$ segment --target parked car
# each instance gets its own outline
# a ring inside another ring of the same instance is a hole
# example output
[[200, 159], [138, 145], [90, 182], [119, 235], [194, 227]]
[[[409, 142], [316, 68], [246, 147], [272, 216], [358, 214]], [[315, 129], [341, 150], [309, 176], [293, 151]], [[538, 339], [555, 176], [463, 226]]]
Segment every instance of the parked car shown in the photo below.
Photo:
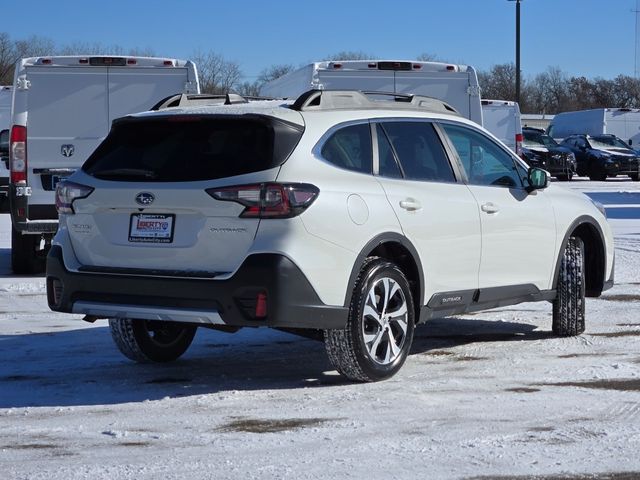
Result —
[[569, 148], [561, 146], [541, 129], [530, 127], [523, 127], [523, 132], [522, 157], [530, 166], [545, 169], [553, 176], [562, 181], [566, 181], [571, 180], [576, 171], [577, 166], [575, 156]]
[[621, 153], [634, 154], [640, 156], [640, 151], [631, 147], [630, 145], [615, 135], [611, 134], [602, 134], [598, 135], [591, 135], [597, 141], [608, 145], [613, 148], [610, 149]]
[[84, 320], [108, 319], [114, 341], [125, 356], [136, 361], [172, 361], [188, 349], [198, 326], [224, 330], [263, 326], [321, 333], [330, 361], [341, 374], [355, 381], [377, 381], [396, 374], [410, 351], [415, 325], [429, 319], [531, 301], [552, 301], [552, 331], [561, 336], [578, 335], [585, 330], [585, 296], [598, 296], [613, 284], [613, 238], [602, 208], [582, 194], [549, 184], [547, 171], [529, 167], [479, 125], [456, 114], [443, 102], [421, 96], [391, 95], [389, 101], [375, 100], [360, 92], [312, 90], [293, 101], [260, 101], [241, 104], [184, 106], [131, 115], [115, 121], [108, 136], [78, 171], [57, 185], [56, 202], [61, 221], [47, 260], [47, 297], [51, 310], [85, 315]]
[[604, 181], [608, 177], [614, 177], [618, 175], [627, 175], [636, 182], [640, 179], [640, 157], [631, 149], [623, 150], [598, 140], [596, 136], [583, 135], [570, 135], [560, 144], [572, 150], [576, 157], [578, 175], [587, 176], [592, 180]]
[[548, 133], [556, 139], [563, 139], [575, 134], [585, 134], [594, 136], [605, 134], [613, 134], [622, 139], [634, 148], [640, 144], [640, 109], [618, 108], [597, 108], [597, 109], [563, 112], [554, 116], [549, 126]]

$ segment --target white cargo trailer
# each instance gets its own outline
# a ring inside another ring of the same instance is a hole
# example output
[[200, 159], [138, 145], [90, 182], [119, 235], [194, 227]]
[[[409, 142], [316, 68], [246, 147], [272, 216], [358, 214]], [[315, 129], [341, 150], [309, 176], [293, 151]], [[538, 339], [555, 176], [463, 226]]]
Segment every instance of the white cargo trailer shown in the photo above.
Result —
[[277, 98], [296, 98], [303, 93], [312, 89], [377, 91], [428, 96], [442, 100], [456, 109], [461, 115], [482, 125], [482, 111], [480, 101], [480, 89], [475, 69], [470, 66], [435, 62], [371, 60], [348, 60], [343, 61], [333, 61], [315, 62], [267, 83], [261, 88], [260, 95]]
[[128, 114], [147, 110], [167, 96], [178, 93], [199, 93], [199, 85], [195, 63], [176, 59], [127, 56], [53, 56], [21, 59], [16, 66], [13, 89], [12, 125], [10, 139], [10, 177], [9, 192], [12, 221], [12, 266], [15, 273], [28, 273], [42, 270], [48, 242], [57, 229], [57, 216], [54, 197], [56, 182], [78, 169], [107, 134], [114, 119]]
[[509, 147], [515, 154], [520, 155], [523, 139], [521, 117], [518, 103], [513, 101], [497, 100], [481, 100], [484, 127]]
[[613, 134], [636, 149], [640, 144], [640, 109], [612, 108], [601, 108], [588, 110], [565, 112], [556, 114], [551, 123], [548, 130], [549, 135], [556, 139], [562, 139], [573, 134], [586, 134], [590, 135]]

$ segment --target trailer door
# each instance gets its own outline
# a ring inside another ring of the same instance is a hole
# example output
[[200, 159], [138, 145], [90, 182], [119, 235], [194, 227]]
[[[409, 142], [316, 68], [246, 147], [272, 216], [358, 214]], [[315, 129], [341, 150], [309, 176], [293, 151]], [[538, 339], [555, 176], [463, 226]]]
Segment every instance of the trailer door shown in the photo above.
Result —
[[188, 81], [188, 69], [184, 67], [133, 67], [129, 66], [117, 67], [111, 66], [108, 71], [109, 105], [108, 119], [110, 124], [114, 119], [129, 114], [148, 110], [160, 100], [170, 95], [185, 92], [185, 86]]

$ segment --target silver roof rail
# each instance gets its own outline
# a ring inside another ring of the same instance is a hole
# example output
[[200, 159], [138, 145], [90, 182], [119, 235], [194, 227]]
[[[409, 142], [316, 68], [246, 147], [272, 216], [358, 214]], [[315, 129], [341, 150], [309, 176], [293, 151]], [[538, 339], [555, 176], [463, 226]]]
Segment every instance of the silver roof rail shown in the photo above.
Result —
[[179, 94], [174, 94], [167, 97], [156, 104], [150, 110], [154, 111], [172, 107], [176, 107], [214, 105], [229, 105], [261, 100], [273, 100], [269, 97], [241, 96], [237, 94], [230, 93], [224, 94], [188, 94], [183, 93]]
[[453, 107], [441, 100], [430, 97], [418, 95], [373, 91], [341, 90], [311, 90], [304, 93], [291, 105], [291, 109], [299, 111], [329, 110], [342, 109], [371, 109], [375, 108], [423, 110], [460, 115]]

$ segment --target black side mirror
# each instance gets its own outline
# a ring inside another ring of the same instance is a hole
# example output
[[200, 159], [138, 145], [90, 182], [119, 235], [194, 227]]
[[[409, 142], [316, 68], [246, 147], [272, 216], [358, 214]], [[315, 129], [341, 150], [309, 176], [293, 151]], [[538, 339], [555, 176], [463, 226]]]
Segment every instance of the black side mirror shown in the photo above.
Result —
[[549, 175], [547, 171], [540, 168], [533, 167], [529, 169], [528, 174], [529, 192], [536, 190], [541, 189], [547, 188], [549, 181]]

